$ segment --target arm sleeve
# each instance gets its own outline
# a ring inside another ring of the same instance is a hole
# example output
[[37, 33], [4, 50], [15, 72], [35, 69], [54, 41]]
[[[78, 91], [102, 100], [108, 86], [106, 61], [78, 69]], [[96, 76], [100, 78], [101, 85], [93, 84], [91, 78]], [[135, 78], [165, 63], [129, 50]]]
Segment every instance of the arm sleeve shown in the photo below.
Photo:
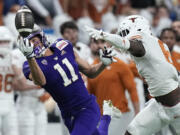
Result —
[[125, 89], [127, 89], [130, 95], [132, 102], [137, 102], [139, 101], [137, 92], [136, 88], [136, 84], [135, 83], [133, 74], [129, 68], [127, 64], [126, 66], [126, 64], [122, 62], [123, 63], [119, 66], [121, 66], [121, 70], [118, 71], [120, 71], [119, 74], [120, 72], [119, 76], [121, 79], [123, 83]]
[[40, 2], [39, 0], [27, 0], [28, 5], [40, 15], [40, 16], [45, 17], [49, 15], [49, 13]]
[[27, 78], [25, 79], [29, 79], [30, 72], [30, 68], [29, 65], [27, 61], [25, 61], [23, 65], [23, 70], [24, 76]]

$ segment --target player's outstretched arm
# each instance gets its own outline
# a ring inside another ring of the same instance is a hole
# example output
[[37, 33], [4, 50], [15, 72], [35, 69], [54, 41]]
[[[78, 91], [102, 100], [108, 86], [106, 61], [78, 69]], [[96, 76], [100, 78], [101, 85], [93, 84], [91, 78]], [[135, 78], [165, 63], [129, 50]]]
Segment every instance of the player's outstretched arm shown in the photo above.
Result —
[[[14, 74], [13, 82], [12, 85], [14, 90], [22, 91], [26, 91], [34, 89], [38, 89], [38, 86], [34, 85], [31, 85], [27, 83], [27, 81], [22, 72], [22, 69], [17, 67], [18, 66], [14, 65], [12, 67]], [[20, 84], [22, 85], [19, 85]]]
[[76, 59], [76, 61], [79, 67], [80, 72], [81, 72], [86, 75], [86, 76], [90, 78], [94, 78], [98, 75], [105, 69], [106, 65], [103, 64], [103, 62], [101, 62], [95, 65], [91, 65], [86, 61], [81, 58], [80, 57], [76, 52], [74, 52]]
[[37, 63], [35, 59], [36, 58], [29, 58], [31, 59], [27, 59], [28, 63], [29, 64], [32, 77], [33, 82], [37, 85], [42, 86], [46, 84], [46, 80], [44, 75]]
[[35, 58], [34, 55], [35, 57], [33, 50], [33, 44], [30, 43], [28, 39], [25, 39], [25, 40], [22, 38], [21, 37], [18, 41], [18, 46], [20, 50], [24, 55], [27, 59], [30, 69], [32, 77], [33, 82], [37, 85], [42, 86], [46, 84], [46, 80], [44, 75], [37, 63]]
[[95, 40], [102, 39], [108, 42], [115, 47], [119, 49], [124, 51], [128, 51], [133, 55], [137, 57], [141, 57], [145, 55], [145, 50], [143, 45], [141, 41], [139, 40], [130, 40], [126, 38], [120, 36], [116, 34], [112, 34], [105, 32], [104, 33], [101, 29], [100, 31], [89, 27], [86, 27], [86, 30], [92, 38], [93, 38], [97, 39]]

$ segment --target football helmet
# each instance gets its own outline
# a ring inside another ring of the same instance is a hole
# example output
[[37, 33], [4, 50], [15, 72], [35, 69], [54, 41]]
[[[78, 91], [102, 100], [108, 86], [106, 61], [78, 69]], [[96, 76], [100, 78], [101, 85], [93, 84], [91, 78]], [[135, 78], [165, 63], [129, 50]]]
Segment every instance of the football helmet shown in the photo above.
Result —
[[138, 15], [132, 15], [127, 17], [126, 17], [122, 20], [124, 21], [121, 21], [119, 25], [117, 34], [121, 36], [122, 37], [126, 37], [128, 38], [135, 35], [136, 33], [137, 35], [137, 32], [141, 31], [148, 34], [152, 35], [151, 28], [149, 23], [147, 19], [142, 16]]
[[13, 43], [14, 39], [13, 36], [10, 31], [6, 26], [0, 26], [0, 53], [3, 54], [8, 54], [10, 50], [11, 51], [13, 48]]
[[40, 57], [44, 54], [46, 47], [47, 49], [50, 45], [50, 43], [49, 43], [45, 34], [40, 28], [40, 27], [37, 26], [39, 25], [35, 25], [33, 29], [33, 31], [30, 35], [25, 38], [29, 40], [33, 38], [33, 37], [37, 37], [35, 36], [39, 37], [43, 45], [42, 47], [40, 44], [35, 47], [34, 47], [33, 51], [36, 57]]

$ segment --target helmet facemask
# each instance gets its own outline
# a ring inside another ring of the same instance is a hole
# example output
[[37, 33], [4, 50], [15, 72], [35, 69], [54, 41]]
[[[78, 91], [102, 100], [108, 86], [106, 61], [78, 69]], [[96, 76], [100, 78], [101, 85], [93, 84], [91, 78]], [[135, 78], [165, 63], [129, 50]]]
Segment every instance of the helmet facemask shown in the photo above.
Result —
[[118, 33], [116, 33], [122, 37], [125, 37], [130, 38], [130, 37], [135, 35], [139, 32], [141, 31], [150, 35], [152, 35], [152, 31], [151, 33], [149, 22], [142, 16], [136, 15], [131, 15], [133, 16], [129, 16], [124, 19], [123, 20], [120, 24], [118, 29]]
[[[29, 40], [30, 40], [35, 37], [37, 36], [40, 40], [42, 42], [36, 42], [35, 41], [36, 47], [34, 47], [33, 51], [35, 55], [35, 57], [38, 57], [36, 58], [41, 57], [44, 55], [46, 48], [48, 48], [50, 44], [47, 40], [47, 39], [43, 31], [38, 31], [34, 33], [32, 33], [26, 38]], [[40, 43], [41, 43], [43, 44], [41, 45]]]

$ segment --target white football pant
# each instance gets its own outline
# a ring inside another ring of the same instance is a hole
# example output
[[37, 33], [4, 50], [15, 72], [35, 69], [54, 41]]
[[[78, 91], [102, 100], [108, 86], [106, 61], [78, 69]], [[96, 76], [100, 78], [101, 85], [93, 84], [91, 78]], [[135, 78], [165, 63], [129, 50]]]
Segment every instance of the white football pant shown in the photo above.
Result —
[[151, 99], [148, 104], [133, 120], [128, 127], [128, 132], [132, 134], [133, 135], [151, 135], [154, 133], [156, 133], [162, 129], [160, 128], [162, 128], [168, 124], [171, 124], [176, 131], [177, 135], [180, 135], [180, 103], [172, 107], [166, 107], [157, 102], [156, 101], [155, 99]]

